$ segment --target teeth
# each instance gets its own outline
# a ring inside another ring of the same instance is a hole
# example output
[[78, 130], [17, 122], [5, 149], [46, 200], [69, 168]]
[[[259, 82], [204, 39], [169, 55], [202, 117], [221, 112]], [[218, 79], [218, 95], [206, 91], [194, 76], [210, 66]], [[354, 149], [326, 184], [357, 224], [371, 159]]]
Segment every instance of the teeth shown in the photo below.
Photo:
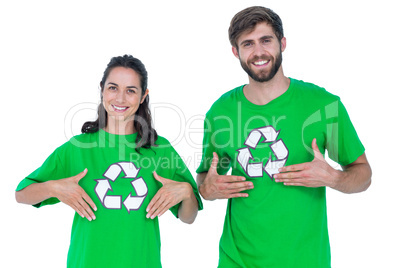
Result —
[[117, 110], [122, 111], [128, 108], [126, 107], [119, 107], [112, 105], [114, 109], [115, 108]]
[[254, 63], [254, 64], [260, 66], [265, 64], [269, 61], [265, 60], [263, 62], [263, 60], [255, 62]]

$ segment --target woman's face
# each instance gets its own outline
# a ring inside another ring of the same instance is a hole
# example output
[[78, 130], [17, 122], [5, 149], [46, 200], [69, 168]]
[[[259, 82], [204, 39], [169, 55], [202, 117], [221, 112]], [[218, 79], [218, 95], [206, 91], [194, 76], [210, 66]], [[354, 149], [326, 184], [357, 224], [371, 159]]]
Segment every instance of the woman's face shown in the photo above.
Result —
[[139, 106], [144, 100], [148, 93], [148, 88], [143, 96], [141, 93], [141, 86], [140, 77], [132, 68], [118, 67], [114, 67], [110, 72], [105, 82], [103, 89], [103, 105], [108, 114], [108, 124], [120, 122], [133, 122], [135, 114], [139, 107]]

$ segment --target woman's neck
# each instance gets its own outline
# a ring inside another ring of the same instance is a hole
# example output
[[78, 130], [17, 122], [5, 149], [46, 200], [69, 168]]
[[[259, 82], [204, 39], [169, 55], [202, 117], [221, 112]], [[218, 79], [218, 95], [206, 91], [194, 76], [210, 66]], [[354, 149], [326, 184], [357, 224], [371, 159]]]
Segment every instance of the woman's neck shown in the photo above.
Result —
[[106, 126], [104, 130], [109, 133], [111, 134], [120, 135], [127, 135], [135, 133], [136, 131], [134, 127], [134, 122], [131, 120], [126, 121], [114, 120], [113, 118], [109, 117], [108, 119], [108, 123]]

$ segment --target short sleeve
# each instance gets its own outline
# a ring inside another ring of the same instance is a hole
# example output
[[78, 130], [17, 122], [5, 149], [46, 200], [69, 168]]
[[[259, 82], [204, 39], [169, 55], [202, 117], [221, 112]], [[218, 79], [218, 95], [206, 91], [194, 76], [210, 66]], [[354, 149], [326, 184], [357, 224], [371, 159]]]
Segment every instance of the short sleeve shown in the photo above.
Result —
[[213, 152], [216, 152], [219, 158], [219, 161], [217, 169], [218, 174], [224, 175], [228, 172], [231, 166], [230, 160], [225, 154], [222, 149], [216, 147], [216, 138], [219, 133], [215, 131], [214, 122], [210, 113], [207, 113], [206, 117], [204, 121], [204, 133], [203, 140], [202, 155], [200, 164], [196, 171], [197, 173], [208, 172], [213, 158]]
[[[62, 163], [60, 159], [60, 155], [61, 147], [59, 147], [48, 157], [40, 167], [30, 174], [19, 183], [15, 191], [19, 191], [34, 183], [41, 183], [46, 181], [58, 179], [63, 178], [63, 168]], [[56, 198], [50, 198], [39, 203], [34, 205], [36, 207], [40, 207], [46, 205], [54, 204], [61, 202]]]
[[[198, 202], [198, 210], [202, 210], [203, 206], [201, 198], [198, 191], [197, 185], [190, 172], [186, 165], [180, 156], [173, 147], [169, 144], [166, 148], [165, 154], [164, 155], [164, 159], [160, 160], [156, 172], [162, 177], [180, 182], [186, 182], [190, 184], [193, 190], [195, 196]], [[170, 208], [170, 210], [177, 219], [178, 217], [178, 212], [180, 203]]]
[[326, 115], [330, 120], [327, 124], [327, 143], [326, 145], [329, 157], [334, 161], [344, 166], [352, 163], [365, 152], [365, 148], [359, 138], [345, 107], [339, 99], [338, 101], [326, 106]]

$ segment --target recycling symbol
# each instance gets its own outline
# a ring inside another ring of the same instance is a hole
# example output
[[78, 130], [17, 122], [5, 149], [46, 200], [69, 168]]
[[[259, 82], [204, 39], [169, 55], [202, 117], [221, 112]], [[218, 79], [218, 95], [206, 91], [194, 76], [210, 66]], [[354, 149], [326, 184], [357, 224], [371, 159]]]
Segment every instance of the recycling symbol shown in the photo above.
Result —
[[[106, 178], [102, 179], [96, 179], [97, 183], [95, 187], [95, 191], [99, 199], [104, 207], [108, 209], [122, 209], [123, 204], [124, 205], [129, 214], [131, 210], [138, 210], [141, 206], [148, 192], [148, 189], [146, 184], [142, 177], [137, 178], [137, 175], [140, 169], [136, 167], [133, 163], [129, 162], [121, 162], [110, 165], [103, 175]], [[122, 179], [131, 179], [131, 184], [134, 190], [135, 194], [134, 196], [132, 191], [123, 202], [123, 197], [120, 195], [107, 195], [108, 191], [113, 191], [111, 186], [110, 181], [114, 182], [117, 178]], [[119, 178], [121, 172], [125, 173], [123, 177]]]
[[[280, 131], [276, 131], [272, 126], [267, 126], [265, 127], [257, 128], [252, 130], [249, 134], [244, 144], [246, 147], [238, 149], [238, 153], [237, 160], [246, 174], [250, 177], [262, 177], [265, 171], [273, 181], [273, 175], [279, 173], [278, 169], [284, 166], [287, 160], [289, 152], [282, 139], [277, 139]], [[252, 155], [250, 149], [256, 149], [259, 142], [263, 137], [262, 143], [271, 143], [269, 146], [275, 156], [276, 160], [273, 160], [271, 155], [265, 165], [263, 162], [250, 163], [250, 160], [254, 160]]]

